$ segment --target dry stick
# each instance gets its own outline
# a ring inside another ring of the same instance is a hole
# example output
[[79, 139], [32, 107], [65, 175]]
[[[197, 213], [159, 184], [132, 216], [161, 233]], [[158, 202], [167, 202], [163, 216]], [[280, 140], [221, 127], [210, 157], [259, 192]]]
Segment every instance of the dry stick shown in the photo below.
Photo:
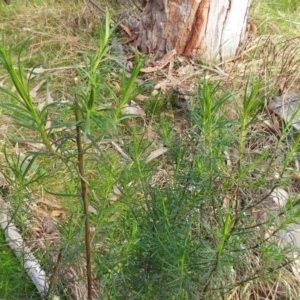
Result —
[[80, 124], [80, 115], [78, 109], [79, 104], [77, 98], [75, 98], [75, 105], [76, 107], [74, 112], [76, 121], [76, 137], [78, 156], [78, 169], [80, 177], [81, 185], [81, 193], [83, 204], [85, 220], [85, 236], [86, 258], [86, 264], [87, 282], [88, 296], [88, 300], [92, 300], [92, 278], [91, 257], [91, 241], [90, 234], [89, 215], [88, 206], [89, 208], [88, 197], [88, 192], [87, 181], [85, 180], [84, 159], [84, 151], [82, 145], [81, 133]]
[[62, 255], [62, 250], [63, 252], [62, 248], [61, 248], [58, 255], [57, 259], [56, 264], [52, 272], [52, 274], [49, 279], [48, 296], [48, 298], [50, 298], [50, 294], [56, 278], [57, 276], [57, 275], [61, 261]]

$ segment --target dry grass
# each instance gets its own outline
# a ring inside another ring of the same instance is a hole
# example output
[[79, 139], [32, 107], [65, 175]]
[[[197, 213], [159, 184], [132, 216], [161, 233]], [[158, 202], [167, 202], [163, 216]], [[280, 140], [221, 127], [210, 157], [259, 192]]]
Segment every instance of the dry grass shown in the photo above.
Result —
[[31, 41], [30, 48], [28, 52], [31, 57], [41, 57], [44, 63], [51, 64], [51, 67], [60, 66], [64, 61], [76, 63], [76, 50], [92, 49], [91, 40], [87, 34], [91, 34], [97, 24], [97, 15], [92, 10], [88, 10], [84, 5], [80, 5], [74, 1], [70, 2], [66, 1], [62, 1], [58, 6], [56, 1], [47, 1], [40, 3], [33, 2], [5, 7], [2, 12], [2, 21], [1, 26], [10, 44], [17, 44], [31, 36]]

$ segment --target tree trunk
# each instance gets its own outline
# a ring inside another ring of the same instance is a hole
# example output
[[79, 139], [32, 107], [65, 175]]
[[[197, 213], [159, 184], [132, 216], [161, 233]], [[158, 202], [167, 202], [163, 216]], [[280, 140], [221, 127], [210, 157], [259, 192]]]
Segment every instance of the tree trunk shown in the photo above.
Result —
[[155, 53], [156, 59], [160, 59], [168, 52], [174, 49], [181, 55], [190, 56], [194, 57], [196, 55], [208, 60], [221, 60], [236, 55], [239, 47], [245, 38], [248, 12], [250, 0], [148, 0], [140, 21], [140, 34], [137, 40], [137, 45], [142, 52], [147, 53]]

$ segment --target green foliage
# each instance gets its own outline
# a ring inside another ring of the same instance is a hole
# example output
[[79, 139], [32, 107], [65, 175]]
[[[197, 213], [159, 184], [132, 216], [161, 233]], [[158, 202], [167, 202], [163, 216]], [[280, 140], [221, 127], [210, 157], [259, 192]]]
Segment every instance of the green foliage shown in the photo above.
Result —
[[[265, 223], [260, 223], [251, 212], [254, 207], [258, 207], [280, 180], [271, 182], [254, 178], [250, 174], [257, 171], [257, 165], [267, 165], [273, 154], [264, 152], [250, 159], [249, 144], [253, 138], [248, 135], [249, 127], [256, 123], [257, 112], [262, 109], [263, 99], [257, 82], [248, 82], [241, 107], [237, 107], [238, 119], [232, 120], [225, 116], [226, 106], [234, 94], [220, 91], [217, 86], [205, 81], [200, 84], [198, 94], [190, 106], [191, 124], [190, 138], [179, 146], [168, 142], [169, 152], [167, 163], [172, 168], [170, 181], [164, 185], [150, 186], [151, 179], [157, 170], [153, 167], [147, 167], [143, 153], [148, 149], [142, 147], [143, 141], [133, 136], [132, 164], [124, 170], [118, 181], [121, 185], [122, 195], [117, 204], [113, 204], [116, 210], [122, 206], [122, 210], [116, 219], [105, 221], [101, 226], [111, 231], [110, 237], [96, 254], [96, 260], [98, 277], [106, 287], [104, 291], [108, 298], [119, 299], [126, 298], [137, 299], [221, 299], [223, 294], [230, 291], [235, 284], [229, 278], [239, 276], [238, 282], [246, 282], [256, 278], [265, 279], [274, 276], [274, 270], [282, 266], [289, 248], [279, 251], [278, 246], [257, 232], [265, 229]], [[225, 164], [226, 159], [224, 151], [236, 146], [239, 150], [234, 164], [236, 168], [232, 174]], [[262, 257], [259, 265], [250, 267], [254, 256]], [[265, 172], [261, 171], [259, 178], [264, 178], [269, 169]], [[290, 208], [298, 204], [294, 198], [291, 202]], [[296, 217], [291, 217], [287, 223], [293, 223]], [[238, 128], [238, 138], [233, 133]], [[292, 212], [288, 209], [284, 212], [288, 215]], [[280, 226], [285, 228], [287, 224], [283, 222]], [[193, 143], [188, 153], [186, 149]], [[271, 217], [266, 223], [273, 222]]]
[[299, 12], [300, 6], [299, 1], [295, 0], [267, 0], [263, 1], [257, 0], [253, 0], [252, 5], [253, 9], [251, 11], [252, 16], [255, 21], [255, 25], [260, 33], [278, 34], [288, 37], [286, 38], [297, 36], [299, 20]]
[[1, 299], [8, 300], [14, 300], [25, 299], [23, 300], [32, 299], [41, 299], [36, 293], [35, 289], [33, 285], [30, 281], [25, 272], [24, 269], [22, 269], [18, 260], [14, 255], [12, 251], [7, 247], [2, 231], [0, 234], [0, 291]]
[[284, 12], [292, 12], [299, 8], [299, 2], [296, 0], [284, 0], [280, 1], [269, 1], [268, 4], [272, 9], [277, 10]]

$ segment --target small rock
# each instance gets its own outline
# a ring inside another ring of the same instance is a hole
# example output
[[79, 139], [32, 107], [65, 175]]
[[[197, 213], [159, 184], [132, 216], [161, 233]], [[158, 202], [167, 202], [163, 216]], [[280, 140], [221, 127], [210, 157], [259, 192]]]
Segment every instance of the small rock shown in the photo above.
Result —
[[271, 102], [268, 107], [269, 109], [281, 117], [287, 123], [291, 121], [292, 125], [295, 129], [300, 130], [300, 93], [292, 92], [291, 92], [278, 97], [275, 97]]
[[50, 234], [54, 232], [56, 228], [56, 227], [52, 219], [48, 218], [44, 219], [44, 220], [42, 225], [45, 233]]

